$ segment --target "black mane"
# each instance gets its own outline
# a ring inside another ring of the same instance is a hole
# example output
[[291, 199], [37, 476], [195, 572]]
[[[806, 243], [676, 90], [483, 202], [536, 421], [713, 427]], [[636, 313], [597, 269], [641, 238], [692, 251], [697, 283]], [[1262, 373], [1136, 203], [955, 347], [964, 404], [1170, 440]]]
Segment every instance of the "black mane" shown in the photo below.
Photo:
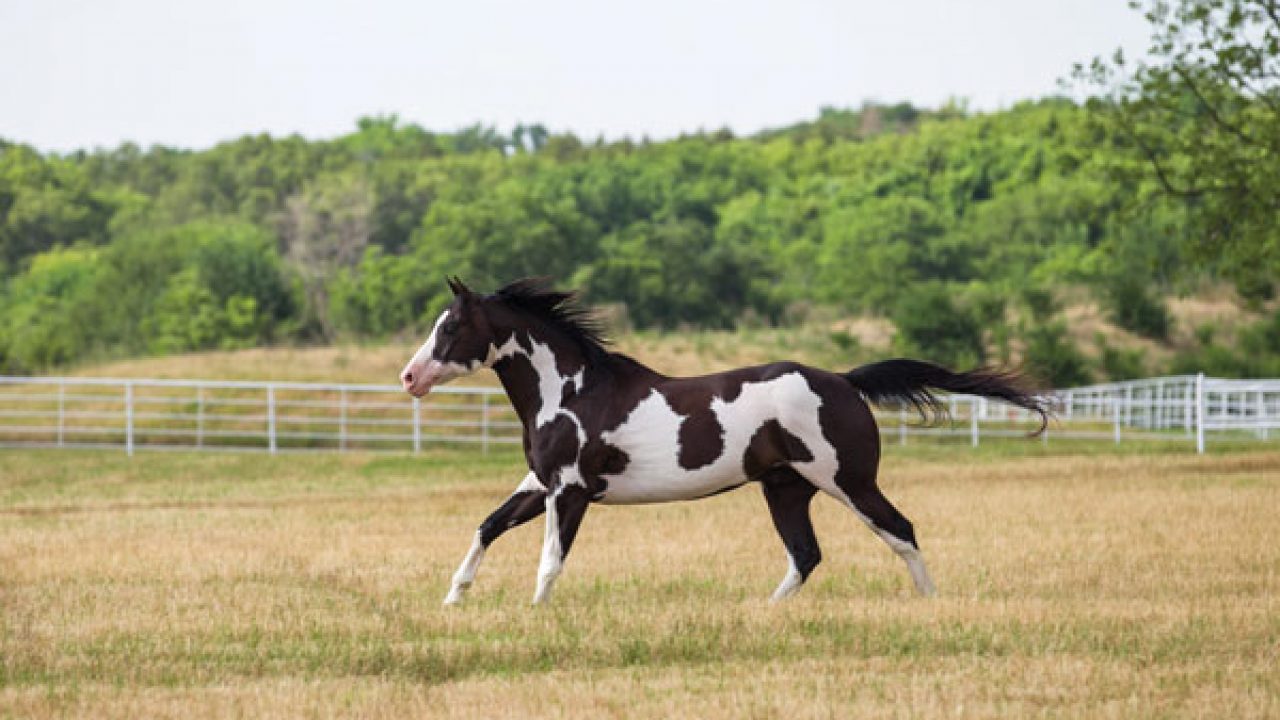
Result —
[[582, 305], [577, 293], [556, 290], [552, 287], [549, 278], [531, 277], [516, 280], [497, 290], [492, 297], [513, 309], [527, 313], [563, 333], [582, 348], [589, 356], [597, 357], [609, 354], [605, 347], [611, 341], [606, 337], [602, 319], [594, 310]]

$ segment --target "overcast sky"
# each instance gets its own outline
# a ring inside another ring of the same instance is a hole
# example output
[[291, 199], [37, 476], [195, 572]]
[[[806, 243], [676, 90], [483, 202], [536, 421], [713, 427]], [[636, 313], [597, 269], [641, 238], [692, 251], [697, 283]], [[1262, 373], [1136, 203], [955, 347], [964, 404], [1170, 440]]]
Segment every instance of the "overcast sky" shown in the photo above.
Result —
[[450, 130], [480, 121], [506, 130], [518, 122], [542, 122], [554, 131], [570, 130], [586, 137], [667, 137], [686, 131], [727, 127], [744, 134], [814, 116], [821, 105], [856, 106], [868, 100], [935, 106], [953, 97], [968, 99], [971, 109], [992, 109], [1057, 92], [1056, 80], [1068, 74], [1072, 63], [1121, 46], [1133, 52], [1146, 48], [1147, 24], [1121, 0], [974, 0], [713, 2], [656, 0], [636, 3], [491, 0], [362, 0], [353, 3], [318, 0], [0, 0], [0, 136], [52, 150], [113, 146], [125, 140], [199, 148], [256, 131], [324, 138], [348, 132], [361, 115], [394, 114], [433, 130]]

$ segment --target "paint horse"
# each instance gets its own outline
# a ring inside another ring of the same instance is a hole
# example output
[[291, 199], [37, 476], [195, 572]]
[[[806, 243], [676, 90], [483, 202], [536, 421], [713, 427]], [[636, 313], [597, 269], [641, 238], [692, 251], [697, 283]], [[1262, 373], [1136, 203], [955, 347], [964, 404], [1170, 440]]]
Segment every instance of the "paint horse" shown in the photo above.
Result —
[[903, 559], [920, 594], [935, 593], [910, 522], [883, 496], [876, 483], [880, 452], [879, 431], [867, 403], [910, 404], [927, 417], [945, 414], [932, 389], [992, 397], [1031, 410], [1047, 422], [1046, 406], [1014, 374], [987, 369], [956, 373], [926, 362], [896, 358], [838, 374], [786, 361], [691, 378], [668, 377], [606, 347], [597, 318], [570, 293], [556, 291], [540, 279], [518, 280], [489, 295], [474, 293], [456, 278], [448, 281], [454, 297], [401, 375], [402, 386], [415, 397], [425, 396], [434, 386], [488, 367], [497, 373], [522, 424], [528, 472], [510, 497], [482, 522], [444, 602], [458, 603], [472, 584], [486, 549], [503, 533], [546, 512], [546, 526], [533, 603], [546, 602], [590, 504], [658, 503], [703, 498], [758, 481], [790, 564], [772, 598], [777, 601], [796, 593], [822, 558], [810, 517], [811, 499], [821, 490], [849, 508]]

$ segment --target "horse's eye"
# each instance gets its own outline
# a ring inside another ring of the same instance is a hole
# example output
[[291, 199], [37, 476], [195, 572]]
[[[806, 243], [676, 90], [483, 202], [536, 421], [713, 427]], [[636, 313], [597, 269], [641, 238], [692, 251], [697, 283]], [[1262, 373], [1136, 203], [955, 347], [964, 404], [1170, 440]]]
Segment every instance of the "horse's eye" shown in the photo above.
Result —
[[442, 327], [442, 331], [446, 334], [455, 334], [459, 327], [459, 322], [455, 320], [450, 320], [445, 323]]

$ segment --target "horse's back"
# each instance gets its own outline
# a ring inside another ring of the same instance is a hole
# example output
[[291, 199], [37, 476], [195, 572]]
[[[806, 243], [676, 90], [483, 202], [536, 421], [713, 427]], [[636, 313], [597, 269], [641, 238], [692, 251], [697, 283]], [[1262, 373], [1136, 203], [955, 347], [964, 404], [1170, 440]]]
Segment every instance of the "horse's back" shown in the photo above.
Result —
[[601, 501], [608, 503], [643, 503], [697, 498], [723, 491], [753, 479], [768, 467], [795, 462], [834, 463], [835, 449], [823, 431], [824, 416], [837, 406], [847, 406], [841, 413], [867, 411], [858, 393], [840, 375], [794, 363], [773, 363], [696, 377], [660, 379], [616, 428], [603, 434], [603, 440], [627, 456], [627, 465], [621, 472], [605, 477], [608, 485]]

